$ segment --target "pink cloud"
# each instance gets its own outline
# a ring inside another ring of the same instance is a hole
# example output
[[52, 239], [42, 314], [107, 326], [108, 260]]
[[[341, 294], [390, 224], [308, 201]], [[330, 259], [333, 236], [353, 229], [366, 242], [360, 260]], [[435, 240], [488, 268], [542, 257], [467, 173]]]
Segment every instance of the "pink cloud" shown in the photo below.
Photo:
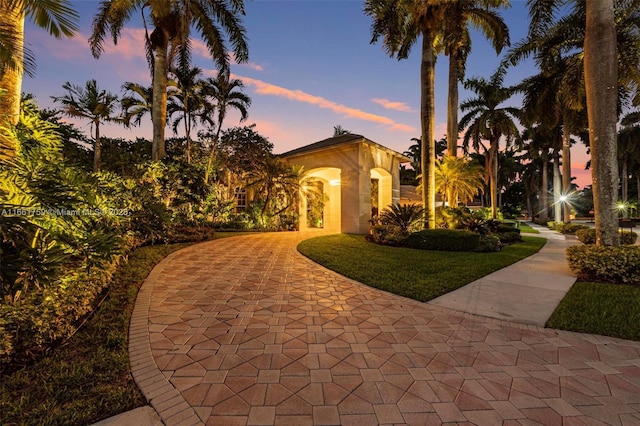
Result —
[[376, 123], [390, 127], [391, 129], [406, 132], [415, 132], [417, 128], [402, 123], [398, 123], [387, 117], [381, 116], [333, 102], [322, 97], [309, 94], [299, 90], [292, 90], [256, 79], [234, 75], [233, 78], [238, 78], [249, 85], [255, 87], [256, 93], [264, 95], [269, 95], [281, 97], [291, 100], [318, 106], [319, 108], [328, 109], [347, 118], [353, 118]]
[[[211, 55], [207, 46], [202, 40], [196, 39], [192, 39], [191, 44], [192, 52], [198, 56], [205, 58], [211, 58]], [[247, 67], [256, 71], [263, 71], [263, 66], [250, 62], [246, 62], [241, 64], [238, 64], [233, 53], [234, 52], [229, 52], [231, 63], [236, 65], [241, 66]]]
[[373, 98], [372, 101], [382, 106], [383, 108], [395, 110], [403, 112], [413, 112], [413, 110], [406, 104], [402, 102], [395, 101], [391, 101], [387, 99], [379, 98]]
[[146, 59], [145, 46], [145, 32], [143, 28], [124, 28], [118, 38], [118, 45], [114, 45], [111, 39], [106, 39], [104, 45], [104, 55], [116, 55], [129, 59], [139, 58]]

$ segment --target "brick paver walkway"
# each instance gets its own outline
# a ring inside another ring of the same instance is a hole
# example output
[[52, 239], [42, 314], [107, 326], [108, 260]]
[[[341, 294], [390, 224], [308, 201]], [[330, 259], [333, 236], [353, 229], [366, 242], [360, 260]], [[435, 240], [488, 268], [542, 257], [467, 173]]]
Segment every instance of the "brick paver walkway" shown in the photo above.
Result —
[[133, 377], [166, 424], [249, 425], [373, 425], [377, 424], [578, 425], [640, 425], [640, 343], [616, 339], [540, 328], [474, 316], [416, 302], [367, 287], [318, 266], [299, 255], [294, 247], [304, 236], [294, 233], [229, 238], [197, 245], [172, 254], [155, 268], [139, 294], [132, 322], [130, 350]]

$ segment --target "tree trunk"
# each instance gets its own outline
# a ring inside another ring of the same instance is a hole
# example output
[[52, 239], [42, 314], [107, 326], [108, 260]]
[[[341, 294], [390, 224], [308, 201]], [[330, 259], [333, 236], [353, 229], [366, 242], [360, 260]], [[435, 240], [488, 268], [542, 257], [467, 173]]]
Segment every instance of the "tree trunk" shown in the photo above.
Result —
[[185, 112], [184, 115], [184, 124], [186, 144], [186, 156], [187, 164], [190, 164], [190, 155], [191, 145], [190, 140], [191, 118], [191, 114], [187, 111], [189, 111], [189, 103], [187, 94], [183, 92], [184, 96], [183, 97], [183, 104]]
[[154, 53], [153, 93], [152, 113], [153, 129], [152, 152], [152, 161], [158, 161], [164, 158], [166, 154], [165, 147], [165, 132], [167, 104], [167, 62], [168, 36], [164, 33], [162, 42], [157, 46]]
[[101, 150], [100, 127], [100, 121], [94, 122], [96, 131], [95, 136], [94, 148], [93, 169], [94, 173], [100, 172], [101, 160]]
[[497, 219], [497, 192], [498, 166], [497, 162], [498, 146], [499, 140], [493, 136], [490, 142], [489, 162], [490, 178], [490, 189], [491, 211], [491, 215], [492, 219]]
[[562, 179], [560, 173], [560, 164], [559, 166], [560, 156], [558, 150], [554, 150], [553, 159], [553, 190], [554, 222], [562, 222], [562, 204], [560, 200], [562, 193]]
[[[569, 198], [571, 191], [571, 154], [570, 150], [571, 142], [570, 138], [571, 134], [567, 125], [567, 120], [564, 120], [563, 131], [562, 156], [562, 195]], [[564, 223], [569, 223], [571, 219], [570, 220], [571, 205], [568, 199], [562, 203], [563, 209]]]
[[453, 52], [449, 57], [448, 95], [447, 118], [447, 144], [448, 146], [447, 155], [455, 157], [457, 156], [458, 122], [458, 110], [459, 104], [458, 95], [458, 62]]
[[422, 180], [422, 197], [427, 214], [425, 220], [425, 228], [430, 229], [435, 228], [435, 143], [434, 135], [435, 121], [435, 101], [434, 97], [435, 75], [435, 54], [433, 49], [434, 33], [432, 29], [425, 29], [422, 34], [423, 38], [422, 43], [421, 76], [421, 119], [422, 147], [421, 158]]
[[[6, 119], [11, 125], [16, 125], [19, 121], [23, 67], [24, 29], [24, 22], [25, 18], [24, 7], [20, 6], [20, 1], [18, 4], [8, 10], [3, 11], [2, 20], [7, 29], [16, 39], [16, 51], [11, 52], [14, 58], [15, 63], [18, 64], [18, 69], [5, 69], [4, 73], [0, 74], [0, 95], [0, 124], [4, 124]], [[6, 138], [2, 137], [2, 144], [7, 146], [0, 153], [0, 157], [7, 158], [11, 158], [15, 156], [17, 148], [12, 138]]]
[[617, 145], [616, 136], [618, 88], [617, 83], [617, 49], [613, 7], [613, 0], [586, 1], [586, 28], [584, 46], [584, 68], [591, 158], [596, 236], [596, 245], [619, 245], [618, 222], [615, 206], [617, 194]]
[[540, 207], [539, 205], [540, 213], [540, 217], [541, 221], [548, 221], [548, 163], [546, 155], [543, 157], [542, 178], [540, 194]]
[[621, 185], [622, 197], [622, 202], [624, 207], [622, 211], [622, 217], [626, 219], [628, 216], [628, 207], [627, 203], [628, 197], [628, 164], [629, 160], [627, 158], [623, 158], [622, 163]]

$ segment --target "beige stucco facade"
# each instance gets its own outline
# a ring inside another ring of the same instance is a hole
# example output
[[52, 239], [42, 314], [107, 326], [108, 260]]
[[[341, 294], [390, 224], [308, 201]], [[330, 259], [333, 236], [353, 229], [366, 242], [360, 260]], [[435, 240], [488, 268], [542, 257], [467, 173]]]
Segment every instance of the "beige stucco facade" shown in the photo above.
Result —
[[[280, 156], [293, 165], [303, 166], [305, 171], [302, 186], [299, 223], [301, 231], [316, 227], [336, 232], [368, 234], [371, 216], [389, 205], [400, 202], [400, 190], [399, 171], [401, 163], [409, 161], [408, 158], [359, 135], [350, 134], [324, 140], [286, 153]], [[318, 207], [317, 201], [306, 191], [310, 188], [322, 192], [323, 198], [322, 206]]]

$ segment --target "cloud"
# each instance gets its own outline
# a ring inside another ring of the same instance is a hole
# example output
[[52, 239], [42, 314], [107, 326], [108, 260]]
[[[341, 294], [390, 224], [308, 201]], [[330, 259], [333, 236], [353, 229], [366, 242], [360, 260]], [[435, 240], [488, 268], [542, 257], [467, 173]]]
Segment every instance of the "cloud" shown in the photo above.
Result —
[[406, 104], [402, 102], [392, 101], [387, 99], [379, 98], [373, 98], [371, 101], [380, 105], [384, 108], [404, 112], [413, 112], [413, 110]]
[[[191, 43], [192, 53], [198, 56], [205, 58], [211, 58], [211, 55], [209, 49], [205, 43], [201, 40], [197, 39], [192, 39]], [[229, 52], [231, 63], [236, 65], [241, 66], [247, 67], [256, 71], [261, 71], [264, 69], [261, 65], [250, 62], [246, 62], [239, 65], [236, 60], [233, 52]]]
[[299, 102], [305, 103], [317, 106], [324, 109], [328, 109], [347, 118], [353, 118], [376, 123], [387, 126], [394, 130], [409, 132], [415, 132], [417, 128], [402, 123], [398, 123], [387, 117], [381, 116], [333, 102], [324, 98], [306, 93], [300, 90], [292, 90], [256, 79], [234, 75], [233, 78], [238, 78], [247, 84], [254, 87], [257, 94], [276, 96]]
[[104, 44], [104, 55], [115, 55], [123, 57], [129, 60], [140, 58], [146, 60], [145, 45], [145, 32], [143, 28], [124, 28], [119, 36], [117, 45], [114, 45], [110, 38], [106, 38]]

